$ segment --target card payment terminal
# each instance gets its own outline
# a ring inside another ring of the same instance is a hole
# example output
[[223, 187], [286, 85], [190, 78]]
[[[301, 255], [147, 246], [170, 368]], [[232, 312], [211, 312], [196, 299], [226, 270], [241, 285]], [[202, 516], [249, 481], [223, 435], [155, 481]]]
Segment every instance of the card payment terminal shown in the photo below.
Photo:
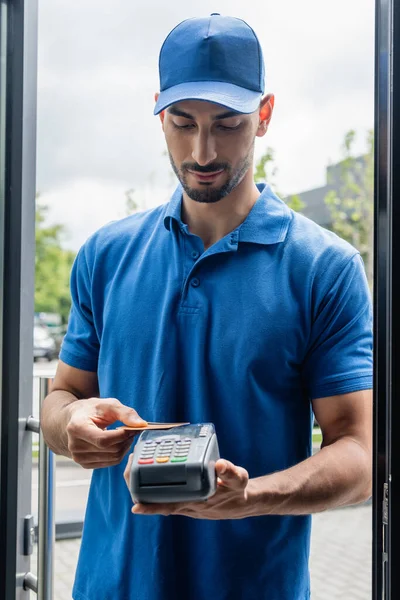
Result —
[[206, 500], [215, 493], [217, 484], [215, 470], [215, 462], [220, 458], [215, 428], [212, 423], [202, 423], [185, 425], [162, 431], [158, 430], [149, 430], [142, 432], [135, 446], [130, 476], [130, 491], [135, 502], [152, 503], [192, 501]]

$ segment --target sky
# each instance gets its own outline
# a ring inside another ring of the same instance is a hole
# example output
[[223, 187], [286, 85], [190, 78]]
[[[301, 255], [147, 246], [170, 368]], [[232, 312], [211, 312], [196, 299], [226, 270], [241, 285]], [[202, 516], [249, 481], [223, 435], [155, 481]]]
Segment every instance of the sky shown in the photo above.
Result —
[[283, 195], [299, 193], [325, 184], [327, 164], [340, 160], [344, 135], [350, 129], [357, 131], [356, 154], [364, 152], [367, 131], [374, 125], [374, 0], [338, 0], [331, 2], [316, 0], [228, 0], [196, 2], [177, 0], [168, 3], [157, 0], [137, 3], [130, 0], [82, 0], [42, 0], [39, 4], [37, 157], [37, 188], [42, 203], [48, 206], [48, 223], [64, 223], [66, 231], [64, 246], [76, 251], [94, 231], [108, 222], [125, 217], [125, 193], [132, 189], [143, 210], [167, 202], [177, 182], [165, 154], [166, 146], [158, 117], [153, 116], [154, 94], [159, 89], [158, 58], [161, 45], [171, 29], [184, 19], [218, 12], [244, 19], [255, 31], [262, 46], [266, 70], [266, 92], [275, 94], [274, 113], [267, 135], [256, 141], [256, 161], [269, 146], [274, 151], [277, 173], [273, 182]]

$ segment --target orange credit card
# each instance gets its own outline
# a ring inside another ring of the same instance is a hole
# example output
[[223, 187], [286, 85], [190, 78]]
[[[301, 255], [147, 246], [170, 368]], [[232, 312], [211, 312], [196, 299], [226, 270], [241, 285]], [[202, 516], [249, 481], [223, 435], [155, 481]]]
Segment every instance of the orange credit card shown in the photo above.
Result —
[[128, 431], [137, 431], [154, 430], [158, 430], [169, 429], [173, 427], [176, 427], [191, 424], [186, 422], [174, 423], [149, 422], [148, 422], [147, 426], [140, 427], [136, 427], [122, 426], [117, 429], [122, 429]]

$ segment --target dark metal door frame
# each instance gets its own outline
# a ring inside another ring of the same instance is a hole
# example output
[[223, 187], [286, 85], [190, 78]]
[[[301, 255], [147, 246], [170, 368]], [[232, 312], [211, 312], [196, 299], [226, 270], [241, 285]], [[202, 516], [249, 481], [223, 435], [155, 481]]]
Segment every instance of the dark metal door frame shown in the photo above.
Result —
[[400, 596], [399, 552], [394, 532], [398, 530], [399, 515], [395, 508], [399, 498], [400, 456], [396, 440], [399, 435], [400, 415], [400, 262], [400, 0], [376, 0], [376, 51], [375, 74], [375, 275], [374, 352], [375, 356], [374, 393], [374, 474], [373, 519], [373, 600], [397, 600]]
[[0, 295], [0, 345], [1, 350], [0, 430], [0, 597], [7, 600], [27, 598], [29, 593], [23, 586], [24, 576], [30, 569], [29, 543], [24, 526], [24, 518], [31, 512], [32, 439], [25, 426], [32, 409], [32, 388], [34, 285], [36, 134], [37, 22], [37, 0], [0, 0], [0, 170]]
[[373, 593], [373, 600], [383, 600], [385, 563], [384, 562], [383, 519], [383, 501], [384, 487], [387, 480], [387, 463], [386, 432], [388, 385], [390, 372], [388, 366], [388, 332], [387, 325], [389, 312], [388, 307], [388, 253], [390, 242], [388, 234], [389, 214], [388, 152], [389, 90], [389, 2], [385, 0], [376, 0], [375, 68], [375, 200], [374, 212], [375, 226], [374, 263], [374, 440], [373, 505], [373, 545], [372, 549], [373, 579], [372, 583]]

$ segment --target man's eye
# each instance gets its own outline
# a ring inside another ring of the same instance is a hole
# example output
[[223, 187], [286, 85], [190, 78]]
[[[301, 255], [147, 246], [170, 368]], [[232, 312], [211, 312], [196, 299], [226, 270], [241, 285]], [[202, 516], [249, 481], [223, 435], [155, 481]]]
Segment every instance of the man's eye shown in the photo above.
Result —
[[194, 125], [192, 124], [180, 125], [174, 122], [173, 123], [174, 127], [178, 129], [190, 129], [194, 127]]
[[228, 126], [221, 125], [219, 126], [221, 130], [229, 131], [233, 131], [238, 130], [241, 126], [241, 124], [235, 126], [228, 127]]

